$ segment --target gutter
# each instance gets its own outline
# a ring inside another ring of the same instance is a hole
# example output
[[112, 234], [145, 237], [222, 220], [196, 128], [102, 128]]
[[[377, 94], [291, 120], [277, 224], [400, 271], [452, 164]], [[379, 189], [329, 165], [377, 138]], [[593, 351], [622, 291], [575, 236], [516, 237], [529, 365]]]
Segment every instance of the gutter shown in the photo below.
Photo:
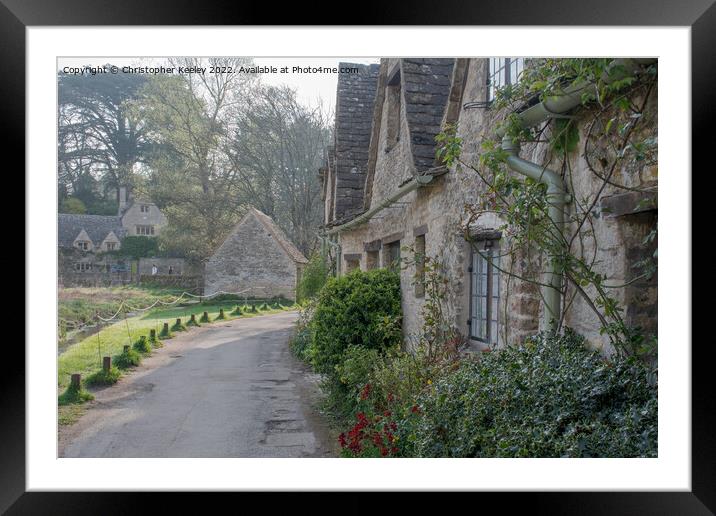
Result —
[[374, 207], [351, 220], [341, 225], [326, 230], [324, 235], [332, 236], [353, 228], [365, 223], [382, 210], [387, 208], [409, 193], [420, 188], [430, 184], [435, 178], [446, 173], [448, 168], [440, 166], [430, 169], [419, 175], [413, 177]]
[[[564, 222], [564, 207], [571, 199], [565, 188], [561, 175], [556, 172], [519, 157], [520, 145], [505, 134], [506, 130], [504, 126], [497, 129], [495, 133], [502, 140], [501, 147], [507, 154], [505, 162], [512, 170], [547, 185], [548, 215], [558, 230], [562, 233]], [[581, 81], [565, 88], [564, 94], [548, 98], [518, 114], [521, 127], [526, 128], [540, 124], [552, 118], [562, 118], [563, 114], [581, 104], [583, 93], [596, 87], [595, 82]], [[561, 291], [563, 280], [563, 269], [550, 257], [543, 279], [542, 294], [545, 304], [543, 326], [551, 331], [555, 331], [561, 318]], [[633, 75], [639, 70], [641, 65], [647, 65], [657, 62], [657, 59], [615, 59], [609, 65], [602, 78], [607, 83]]]

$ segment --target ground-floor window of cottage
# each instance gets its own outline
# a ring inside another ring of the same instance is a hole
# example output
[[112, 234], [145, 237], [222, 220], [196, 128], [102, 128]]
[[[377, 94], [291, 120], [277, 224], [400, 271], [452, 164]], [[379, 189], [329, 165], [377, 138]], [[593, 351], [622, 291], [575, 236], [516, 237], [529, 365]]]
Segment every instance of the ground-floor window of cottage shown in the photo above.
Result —
[[496, 345], [498, 340], [499, 283], [500, 275], [498, 268], [500, 259], [498, 242], [494, 240], [482, 240], [473, 243], [472, 259], [470, 269], [470, 314], [469, 325], [471, 338], [489, 344]]

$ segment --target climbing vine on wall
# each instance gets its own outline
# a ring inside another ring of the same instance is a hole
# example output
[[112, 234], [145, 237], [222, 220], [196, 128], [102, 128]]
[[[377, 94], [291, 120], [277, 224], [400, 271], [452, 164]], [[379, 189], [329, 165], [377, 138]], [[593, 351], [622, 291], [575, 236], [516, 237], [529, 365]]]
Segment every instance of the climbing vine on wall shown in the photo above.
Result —
[[[596, 251], [599, 247], [594, 224], [599, 215], [599, 202], [609, 190], [655, 192], [655, 186], [644, 187], [637, 175], [647, 168], [656, 166], [658, 155], [656, 115], [650, 103], [657, 81], [657, 64], [642, 67], [636, 74], [624, 74], [624, 65], [608, 59], [540, 59], [530, 62], [518, 83], [498, 89], [490, 113], [506, 137], [530, 149], [541, 143], [546, 146], [542, 166], [560, 173], [571, 199], [565, 214], [565, 223], [562, 228], [550, 218], [546, 185], [511, 171], [505, 164], [508, 155], [497, 136], [489, 136], [481, 141], [477, 159], [464, 160], [462, 154], [464, 143], [454, 126], [447, 127], [438, 137], [438, 156], [446, 165], [476, 174], [485, 185], [484, 192], [476, 203], [466, 206], [465, 236], [470, 241], [470, 228], [478, 226], [481, 217], [496, 215], [502, 222], [501, 230], [507, 244], [501, 250], [510, 265], [504, 270], [493, 261], [494, 266], [507, 275], [539, 286], [543, 286], [542, 274], [548, 259], [562, 272], [565, 279], [561, 294], [567, 309], [578, 295], [582, 298], [601, 321], [601, 329], [619, 354], [651, 356], [656, 352], [656, 337], [643, 334], [640, 328], [631, 327], [626, 323], [618, 292], [632, 283], [651, 278], [657, 271], [657, 253], [634, 264], [633, 277], [623, 285], [610, 284], [607, 275], [601, 272]], [[517, 113], [536, 103], [565, 94], [565, 88], [580, 84], [591, 84], [580, 90], [581, 104], [567, 115], [558, 115], [539, 125], [524, 128]], [[584, 164], [595, 180], [589, 194], [575, 195], [575, 177], [572, 170], [580, 147]], [[655, 244], [657, 234], [655, 224], [644, 240], [644, 246]], [[517, 259], [526, 264], [517, 274], [513, 266]], [[563, 325], [564, 309], [557, 327]]]

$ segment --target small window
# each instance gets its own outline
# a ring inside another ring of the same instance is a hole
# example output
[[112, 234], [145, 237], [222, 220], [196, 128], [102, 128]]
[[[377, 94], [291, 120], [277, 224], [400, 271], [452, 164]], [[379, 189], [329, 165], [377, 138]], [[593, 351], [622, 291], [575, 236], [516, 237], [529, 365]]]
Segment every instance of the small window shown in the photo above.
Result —
[[387, 112], [387, 134], [385, 152], [389, 152], [400, 140], [400, 131], [401, 121], [400, 117], [401, 109], [401, 78], [400, 69], [398, 68], [388, 81], [386, 90]]
[[425, 235], [423, 234], [415, 237], [415, 244], [414, 248], [415, 252], [415, 265], [416, 269], [415, 284], [415, 297], [423, 297], [425, 293], [425, 260], [426, 244]]
[[383, 248], [383, 267], [392, 269], [396, 271], [400, 271], [400, 240], [385, 244]]
[[151, 210], [149, 210], [149, 205], [143, 204], [141, 205], [140, 206], [140, 211], [143, 213], [147, 213]]
[[367, 270], [371, 270], [379, 267], [379, 251], [366, 251], [366, 264]]
[[345, 272], [348, 273], [352, 271], [360, 268], [360, 260], [361, 254], [344, 254], [344, 258], [346, 266], [345, 267]]
[[517, 84], [521, 74], [524, 69], [524, 58], [489, 58], [488, 91], [488, 101], [492, 102], [495, 98], [495, 93], [497, 89], [509, 85]]
[[116, 242], [106, 242], [106, 249], [111, 251], [116, 249]]
[[468, 322], [470, 330], [470, 337], [479, 341], [494, 345], [498, 344], [498, 322], [500, 283], [499, 265], [500, 261], [499, 250], [499, 240], [481, 240], [473, 243], [472, 258], [469, 270], [470, 276], [470, 318]]
[[84, 250], [89, 250], [90, 246], [90, 242], [86, 241], [78, 241], [77, 244], [76, 244], [79, 249]]
[[154, 235], [154, 226], [146, 225], [137, 225], [136, 228], [136, 234], [139, 235]]

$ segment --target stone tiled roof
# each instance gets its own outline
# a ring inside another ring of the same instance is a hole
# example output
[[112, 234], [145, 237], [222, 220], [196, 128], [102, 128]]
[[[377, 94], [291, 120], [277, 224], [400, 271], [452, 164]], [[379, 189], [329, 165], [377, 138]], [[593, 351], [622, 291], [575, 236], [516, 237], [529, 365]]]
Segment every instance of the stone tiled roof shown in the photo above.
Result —
[[251, 208], [251, 210], [259, 221], [280, 245], [289, 256], [293, 260], [298, 263], [308, 263], [308, 261], [298, 248], [287, 238], [285, 234], [274, 222], [268, 215], [255, 208]]
[[121, 218], [117, 216], [87, 215], [72, 214], [58, 214], [58, 245], [61, 247], [72, 247], [74, 240], [83, 229], [90, 238], [95, 246], [99, 246], [110, 232], [114, 232], [118, 239], [122, 239], [126, 232], [121, 223]]
[[359, 69], [358, 73], [341, 73], [338, 77], [335, 128], [335, 147], [334, 154], [336, 177], [335, 200], [335, 218], [340, 219], [347, 215], [355, 214], [363, 209], [363, 198], [371, 133], [374, 102], [376, 92], [379, 68], [378, 64], [366, 65], [340, 62], [339, 67], [350, 67]]
[[434, 166], [436, 146], [435, 137], [441, 130], [441, 124], [448, 101], [455, 58], [404, 58], [401, 64], [401, 78], [403, 93], [405, 101], [405, 108], [410, 134], [411, 147], [414, 161], [417, 172], [421, 172]]

